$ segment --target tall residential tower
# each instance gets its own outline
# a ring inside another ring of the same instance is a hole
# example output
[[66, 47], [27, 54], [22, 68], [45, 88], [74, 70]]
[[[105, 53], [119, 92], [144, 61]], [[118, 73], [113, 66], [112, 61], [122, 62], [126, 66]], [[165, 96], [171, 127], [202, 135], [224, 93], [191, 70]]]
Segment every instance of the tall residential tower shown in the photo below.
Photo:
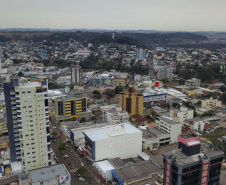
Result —
[[76, 65], [72, 64], [74, 65], [71, 65], [71, 83], [74, 84], [80, 84], [82, 82], [82, 78], [81, 67], [79, 66], [79, 62], [76, 62]]
[[47, 81], [35, 82], [19, 83], [18, 79], [11, 79], [10, 82], [4, 83], [4, 88], [5, 98], [7, 117], [11, 160], [12, 162], [21, 161], [23, 170], [22, 173], [28, 173], [28, 169], [29, 170], [45, 167], [52, 164], [51, 163], [50, 134], [49, 129], [49, 113], [47, 93], [48, 87]]

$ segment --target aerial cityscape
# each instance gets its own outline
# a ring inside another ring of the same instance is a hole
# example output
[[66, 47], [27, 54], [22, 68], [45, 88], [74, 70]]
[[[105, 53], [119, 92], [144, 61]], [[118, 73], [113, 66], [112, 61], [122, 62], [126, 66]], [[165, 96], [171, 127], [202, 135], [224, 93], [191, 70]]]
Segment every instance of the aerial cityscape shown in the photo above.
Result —
[[[226, 179], [226, 25], [222, 23], [225, 12], [226, 2], [219, 0], [215, 2], [206, 0], [197, 1], [194, 9], [194, 1], [188, 2], [181, 0], [163, 2], [150, 0], [139, 3], [132, 0], [123, 2], [98, 0], [94, 2], [81, 2], [68, 0], [69, 5], [59, 1], [40, 2], [28, 1], [14, 2], [5, 0], [0, 10], [5, 15], [0, 17], [0, 181], [0, 185], [226, 185]], [[207, 15], [207, 11], [212, 11], [214, 15]]]

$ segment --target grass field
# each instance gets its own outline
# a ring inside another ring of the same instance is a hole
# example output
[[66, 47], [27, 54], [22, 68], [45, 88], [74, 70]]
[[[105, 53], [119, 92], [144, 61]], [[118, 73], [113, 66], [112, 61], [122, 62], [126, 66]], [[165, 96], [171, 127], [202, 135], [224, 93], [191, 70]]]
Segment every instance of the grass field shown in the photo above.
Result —
[[224, 150], [225, 156], [226, 154], [226, 144], [223, 143], [218, 140], [219, 137], [221, 140], [222, 136], [225, 136], [226, 135], [226, 131], [222, 129], [217, 129], [212, 133], [207, 134], [207, 133], [202, 135], [202, 138], [205, 138], [212, 142], [213, 144], [218, 146], [223, 152]]

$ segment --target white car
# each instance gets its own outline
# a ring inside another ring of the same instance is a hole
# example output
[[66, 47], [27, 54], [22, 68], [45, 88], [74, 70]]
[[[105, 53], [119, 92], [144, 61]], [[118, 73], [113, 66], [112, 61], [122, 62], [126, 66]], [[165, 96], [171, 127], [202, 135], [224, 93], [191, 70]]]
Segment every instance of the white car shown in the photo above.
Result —
[[65, 158], [66, 158], [70, 157], [67, 155], [62, 156]]
[[80, 165], [84, 167], [84, 163], [80, 163]]
[[86, 180], [82, 177], [80, 177], [79, 179], [80, 181], [84, 181]]

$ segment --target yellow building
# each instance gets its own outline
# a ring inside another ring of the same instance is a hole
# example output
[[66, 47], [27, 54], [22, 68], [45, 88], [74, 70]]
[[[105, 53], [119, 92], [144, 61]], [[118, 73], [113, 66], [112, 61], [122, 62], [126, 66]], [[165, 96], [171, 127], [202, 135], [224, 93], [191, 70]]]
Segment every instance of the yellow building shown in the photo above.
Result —
[[135, 91], [134, 88], [129, 88], [129, 90], [127, 90], [120, 94], [119, 99], [119, 104], [122, 108], [124, 110], [128, 112], [129, 116], [135, 115], [136, 114], [143, 115], [143, 93], [142, 95], [139, 91]]
[[221, 109], [222, 106], [221, 101], [219, 101], [215, 99], [214, 100], [211, 96], [210, 99], [206, 100], [202, 100], [202, 102], [201, 106], [207, 110], [212, 110], [214, 108], [220, 107]]
[[0, 135], [8, 135], [8, 131], [7, 124], [6, 122], [1, 122], [0, 125]]
[[72, 97], [72, 98], [65, 99], [67, 98], [59, 98], [54, 100], [54, 111], [52, 114], [53, 119], [57, 122], [68, 121], [72, 119], [76, 119], [79, 120], [83, 117], [87, 119], [88, 118], [92, 116], [92, 112], [87, 109], [87, 98], [78, 98]]

